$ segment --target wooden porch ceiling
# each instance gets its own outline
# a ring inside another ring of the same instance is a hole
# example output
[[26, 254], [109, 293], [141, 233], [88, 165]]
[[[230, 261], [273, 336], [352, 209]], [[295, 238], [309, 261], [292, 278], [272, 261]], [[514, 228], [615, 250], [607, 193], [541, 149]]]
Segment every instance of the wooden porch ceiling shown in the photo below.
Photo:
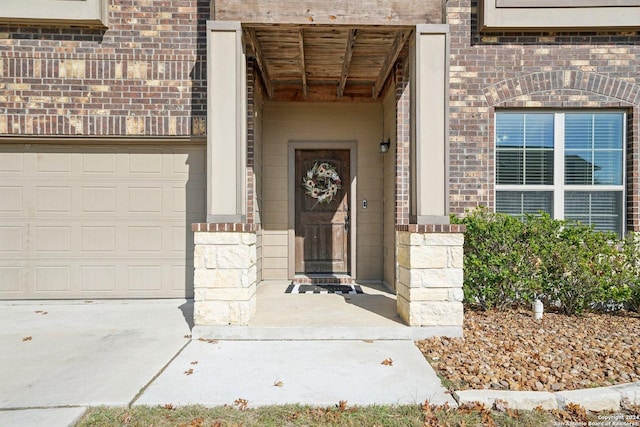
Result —
[[361, 100], [376, 100], [381, 94], [396, 61], [400, 56], [413, 30], [413, 26], [397, 26], [313, 25], [295, 24], [291, 25], [243, 23], [243, 31], [247, 54], [255, 59], [267, 97], [274, 100], [338, 101]]

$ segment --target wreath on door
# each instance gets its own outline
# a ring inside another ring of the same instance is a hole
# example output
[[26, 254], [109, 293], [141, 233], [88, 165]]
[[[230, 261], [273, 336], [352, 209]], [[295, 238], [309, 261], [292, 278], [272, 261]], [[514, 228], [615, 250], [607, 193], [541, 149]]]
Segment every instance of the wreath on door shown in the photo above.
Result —
[[326, 162], [320, 163], [316, 162], [313, 167], [306, 172], [301, 185], [304, 187], [306, 194], [317, 200], [317, 203], [330, 203], [335, 197], [339, 189], [341, 189], [341, 180], [334, 166]]

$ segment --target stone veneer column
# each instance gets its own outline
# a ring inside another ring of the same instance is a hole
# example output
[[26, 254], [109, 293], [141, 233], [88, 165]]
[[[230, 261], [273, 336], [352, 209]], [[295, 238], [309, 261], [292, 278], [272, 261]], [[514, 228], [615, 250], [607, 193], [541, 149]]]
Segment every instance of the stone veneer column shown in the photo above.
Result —
[[194, 240], [194, 325], [247, 325], [254, 316], [256, 307], [257, 269], [256, 264], [257, 224], [193, 224]]
[[465, 227], [461, 225], [438, 224], [434, 225], [410, 225], [396, 225], [397, 257], [397, 281], [396, 286], [398, 315], [410, 326], [447, 326], [462, 327], [463, 321], [463, 248]]

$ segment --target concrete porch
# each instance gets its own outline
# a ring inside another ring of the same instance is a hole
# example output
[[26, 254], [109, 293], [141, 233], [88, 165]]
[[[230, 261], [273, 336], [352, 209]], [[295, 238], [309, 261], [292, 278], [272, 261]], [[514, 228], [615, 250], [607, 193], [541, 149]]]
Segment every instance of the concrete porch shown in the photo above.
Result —
[[455, 326], [431, 326], [425, 327], [407, 326], [397, 314], [397, 302], [396, 295], [382, 284], [370, 283], [359, 283], [364, 293], [355, 295], [323, 294], [286, 294], [286, 289], [290, 281], [261, 281], [256, 290], [256, 313], [247, 326], [233, 325], [214, 326], [204, 325], [194, 325], [193, 332], [193, 339], [244, 340], [377, 340], [421, 339], [433, 336], [462, 336], [462, 328]]

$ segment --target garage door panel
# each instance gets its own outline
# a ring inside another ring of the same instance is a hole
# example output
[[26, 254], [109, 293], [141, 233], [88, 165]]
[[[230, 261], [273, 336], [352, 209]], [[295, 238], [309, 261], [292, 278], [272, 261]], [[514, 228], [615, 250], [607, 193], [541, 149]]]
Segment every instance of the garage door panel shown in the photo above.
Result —
[[58, 252], [71, 253], [71, 226], [46, 226], [39, 226], [35, 227], [35, 253], [38, 255], [44, 252]]
[[72, 200], [72, 190], [70, 186], [38, 186], [36, 189], [36, 211], [43, 213], [55, 212], [58, 213], [72, 213], [72, 208], [71, 204]]
[[129, 172], [133, 174], [160, 174], [162, 171], [162, 157], [151, 153], [133, 152], [129, 157]]
[[93, 225], [89, 226], [81, 226], [81, 252], [116, 252], [116, 227], [107, 225], [103, 226], [96, 226]]
[[24, 161], [23, 157], [23, 153], [19, 152], [8, 152], [0, 156], [0, 176], [7, 175], [11, 172], [23, 172], [23, 165]]
[[146, 291], [160, 291], [162, 288], [162, 267], [157, 265], [141, 265], [137, 266], [128, 266], [128, 289], [133, 292]]
[[35, 289], [35, 293], [46, 293], [47, 295], [53, 293], [69, 293], [71, 290], [71, 283], [72, 267], [65, 265], [55, 265], [53, 266], [38, 266], [34, 268]]
[[133, 252], [162, 252], [162, 227], [138, 226], [128, 227], [128, 251]]
[[4, 296], [14, 296], [20, 293], [21, 289], [21, 283], [23, 283], [23, 268], [15, 266], [4, 266], [0, 265], [0, 298]]
[[196, 175], [206, 175], [206, 157], [202, 155], [201, 151], [193, 149], [194, 150], [186, 150], [185, 152], [176, 154], [172, 159], [173, 169], [173, 173], [178, 173]]
[[36, 170], [39, 172], [72, 172], [72, 153], [58, 153], [44, 152], [37, 154]]
[[12, 213], [21, 212], [23, 209], [23, 203], [22, 188], [17, 186], [0, 186], [0, 216], [4, 213]]
[[205, 188], [204, 145], [181, 148], [165, 145], [132, 149], [124, 146], [53, 146], [32, 144], [26, 145], [0, 145], [0, 299], [63, 298], [191, 297], [193, 293], [193, 235], [190, 224], [205, 221]]
[[117, 190], [115, 186], [106, 187], [104, 186], [83, 186], [81, 190], [81, 199], [82, 213], [116, 213], [116, 200]]
[[105, 152], [99, 152], [95, 153], [82, 153], [82, 172], [91, 174], [102, 173], [114, 174], [117, 170], [116, 165], [116, 154]]
[[163, 212], [162, 205], [162, 188], [148, 187], [134, 187], [129, 189], [129, 212], [159, 213]]
[[0, 226], [0, 253], [4, 254], [10, 252], [17, 253], [21, 253], [23, 245], [22, 238], [22, 227], [18, 226]]
[[80, 285], [81, 291], [90, 293], [101, 292], [116, 293], [116, 265], [84, 265], [80, 267]]

